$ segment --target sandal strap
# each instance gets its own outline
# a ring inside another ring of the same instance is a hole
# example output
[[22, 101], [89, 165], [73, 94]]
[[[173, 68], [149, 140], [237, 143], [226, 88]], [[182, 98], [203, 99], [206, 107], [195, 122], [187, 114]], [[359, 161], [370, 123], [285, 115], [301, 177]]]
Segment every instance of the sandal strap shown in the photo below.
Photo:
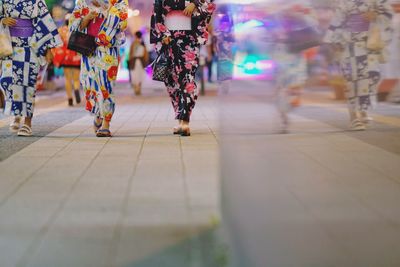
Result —
[[24, 124], [20, 129], [21, 131], [32, 132], [31, 126], [30, 128], [28, 125]]
[[111, 134], [110, 130], [106, 129], [101, 129], [97, 131], [99, 132], [97, 133], [100, 133]]

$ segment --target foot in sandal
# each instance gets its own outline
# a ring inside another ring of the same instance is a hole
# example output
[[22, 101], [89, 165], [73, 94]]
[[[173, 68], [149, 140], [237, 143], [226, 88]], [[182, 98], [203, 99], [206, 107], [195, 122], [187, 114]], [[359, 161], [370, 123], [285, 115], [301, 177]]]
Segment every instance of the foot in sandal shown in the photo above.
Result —
[[16, 133], [20, 130], [21, 124], [21, 118], [17, 116], [16, 116], [14, 120], [10, 125], [9, 129], [12, 133]]
[[19, 136], [28, 137], [32, 136], [32, 131], [31, 127], [25, 124], [19, 129], [19, 130], [17, 134]]
[[99, 137], [112, 137], [112, 135], [109, 129], [101, 129], [97, 131], [96, 136]]

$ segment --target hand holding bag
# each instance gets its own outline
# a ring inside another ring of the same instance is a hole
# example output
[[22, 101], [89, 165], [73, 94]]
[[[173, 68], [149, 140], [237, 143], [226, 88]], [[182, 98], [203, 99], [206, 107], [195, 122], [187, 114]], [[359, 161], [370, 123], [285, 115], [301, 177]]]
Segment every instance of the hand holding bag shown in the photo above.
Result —
[[95, 40], [99, 32], [104, 21], [104, 18], [96, 18], [90, 22], [87, 28], [87, 34], [79, 31], [75, 31], [71, 33], [68, 44], [68, 49], [79, 53], [86, 56], [90, 56], [96, 51], [97, 45]]
[[367, 46], [368, 49], [374, 51], [381, 51], [385, 48], [385, 44], [383, 40], [381, 30], [379, 25], [376, 21], [375, 23], [371, 23], [368, 35]]
[[151, 65], [153, 70], [153, 72], [152, 79], [155, 81], [159, 81], [164, 82], [167, 80], [168, 76], [170, 73], [170, 63], [168, 59], [166, 48], [163, 48], [160, 52], [160, 53]]
[[3, 58], [9, 56], [13, 54], [13, 50], [9, 28], [5, 26], [0, 22], [0, 58]]
[[[170, 74], [170, 69], [171, 67], [167, 52], [168, 52], [168, 47], [167, 45], [163, 45], [157, 57], [150, 65], [152, 68], [153, 72], [152, 79], [155, 81], [165, 82], [168, 79], [168, 75]], [[155, 19], [155, 23], [160, 22], [162, 19], [162, 9], [163, 1], [161, 0], [155, 0], [154, 3], [154, 10], [155, 14], [154, 19]]]
[[68, 44], [68, 49], [79, 53], [85, 56], [91, 56], [94, 52], [97, 46], [95, 41], [95, 37], [82, 32], [76, 31], [75, 31], [71, 33]]
[[[378, 51], [378, 52], [383, 50], [385, 46], [385, 44], [383, 40], [379, 23], [376, 19], [376, 21], [370, 23], [369, 32], [368, 31], [367, 49], [374, 51]], [[377, 0], [369, 0], [370, 4], [372, 8], [372, 12], [378, 9], [377, 4]]]

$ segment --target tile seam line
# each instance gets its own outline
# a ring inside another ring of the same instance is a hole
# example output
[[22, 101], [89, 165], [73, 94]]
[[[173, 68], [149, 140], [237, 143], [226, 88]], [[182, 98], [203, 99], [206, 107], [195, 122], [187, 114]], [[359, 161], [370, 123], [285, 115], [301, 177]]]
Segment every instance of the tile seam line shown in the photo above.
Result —
[[[25, 251], [21, 258], [17, 261], [16, 267], [25, 267], [29, 266], [29, 261], [35, 254], [41, 243], [51, 228], [55, 220], [58, 218], [59, 214], [64, 208], [71, 196], [74, 190], [81, 181], [84, 176], [93, 164], [94, 162], [101, 153], [106, 145], [110, 142], [111, 138], [108, 138], [101, 148], [92, 159], [87, 166], [83, 171], [78, 177], [66, 194], [61, 200], [61, 202], [56, 209], [43, 226]], [[82, 134], [87, 131], [87, 127], [81, 134], [73, 139], [75, 140], [79, 138]], [[125, 123], [119, 127], [117, 131], [120, 130]], [[90, 114], [86, 116], [91, 117]]]
[[[35, 169], [28, 177], [24, 179], [0, 201], [0, 209], [7, 203], [10, 198], [14, 195], [39, 171], [51, 160], [73, 143], [80, 135], [88, 129], [86, 127], [86, 129], [80, 132], [79, 135], [74, 138], [67, 144], [65, 146], [50, 157], [42, 164]], [[35, 143], [40, 140], [41, 140], [51, 134], [50, 132], [49, 134], [41, 138], [35, 142], [33, 143]], [[79, 119], [78, 119], [70, 123], [73, 123], [84, 118], [85, 118], [85, 116]]]
[[[296, 194], [293, 190], [291, 190], [289, 185], [285, 184], [285, 187], [288, 192], [293, 195], [293, 196], [313, 218], [317, 221], [321, 228], [325, 230], [330, 239], [340, 248], [345, 252], [347, 257], [353, 261], [357, 261], [348, 253], [348, 251], [335, 240], [332, 233], [324, 225], [320, 219], [316, 216], [314, 214]], [[386, 219], [389, 223], [386, 222], [385, 224], [390, 227], [398, 227], [399, 223], [394, 222], [369, 205], [360, 197], [347, 190], [346, 189], [346, 193], [354, 199], [358, 200], [363, 207], [371, 211], [376, 216], [380, 216]], [[333, 170], [332, 168], [321, 162], [315, 158], [311, 155], [302, 151], [298, 147], [294, 147], [295, 151], [305, 156], [312, 161], [322, 166], [330, 173], [335, 177], [341, 177], [339, 178], [335, 178], [335, 181], [339, 182], [340, 185], [346, 185], [342, 181], [342, 175]], [[350, 138], [354, 141], [365, 143], [367, 145], [371, 145], [363, 141], [350, 136]], [[362, 163], [360, 164], [365, 167], [368, 165], [357, 160], [358, 163]], [[300, 115], [295, 115], [306, 119], [310, 119]], [[382, 174], [380, 171], [373, 167], [373, 169]], [[311, 119], [316, 122], [321, 123], [320, 121]], [[399, 182], [394, 181], [395, 183], [400, 184]], [[390, 178], [389, 176], [389, 180], [393, 180]], [[337, 127], [332, 126], [336, 129]]]
[[[399, 227], [400, 223], [392, 220], [366, 203], [363, 199], [347, 190], [346, 191], [348, 194], [359, 201], [366, 208], [372, 211], [376, 215], [383, 217], [387, 220], [386, 225], [392, 227]], [[344, 177], [336, 172], [329, 166], [328, 166], [322, 162], [305, 152], [301, 151], [297, 146], [293, 148], [299, 153], [306, 156], [306, 157], [319, 165], [323, 166], [326, 169], [333, 175], [336, 177]], [[400, 186], [400, 181], [395, 180], [390, 175], [389, 177], [381, 171], [375, 167], [372, 167], [372, 169], [383, 176], [386, 179], [391, 181]], [[301, 117], [321, 124], [325, 124], [331, 127], [337, 129], [341, 129], [330, 125], [319, 121], [318, 120], [310, 119], [304, 116], [296, 114], [297, 117]], [[351, 136], [347, 136], [356, 142], [361, 142], [366, 145], [371, 145], [365, 142]], [[364, 167], [371, 167], [365, 163], [361, 162], [357, 159], [355, 160]], [[397, 155], [389, 151], [384, 150], [378, 147], [377, 148], [387, 152], [397, 157]], [[334, 179], [342, 185], [346, 185], [340, 179]], [[332, 133], [324, 133], [324, 135], [328, 134]], [[344, 133], [346, 131], [340, 131]]]
[[[291, 187], [285, 184], [284, 186], [287, 191], [293, 196], [307, 213], [308, 215], [312, 217], [319, 227], [326, 235], [330, 241], [334, 244], [338, 250], [337, 252], [340, 252], [344, 254], [346, 258], [350, 260], [353, 266], [357, 266], [359, 264], [354, 264], [357, 260], [352, 256], [350, 251], [344, 246], [339, 243], [334, 237], [335, 235], [331, 233], [331, 232], [322, 222], [319, 217], [314, 214], [307, 206], [297, 195], [291, 188]], [[338, 267], [340, 266], [335, 265]]]
[[[383, 214], [375, 208], [366, 203], [364, 199], [348, 190], [346, 190], [346, 193], [350, 195], [353, 198], [357, 200], [361, 203], [363, 207], [373, 212], [376, 216], [384, 218], [387, 220], [384, 224], [392, 228], [398, 228], [400, 225], [400, 223], [394, 221]], [[323, 166], [323, 167], [336, 177], [340, 177], [339, 178], [334, 180], [340, 183], [339, 184], [344, 186], [344, 188], [346, 188], [346, 184], [342, 182], [343, 175], [342, 175], [338, 173], [330, 167], [325, 164], [312, 156], [302, 151], [297, 148], [294, 149], [298, 151], [298, 152], [304, 155], [311, 160], [319, 165]], [[381, 175], [386, 178], [384, 179], [390, 180], [395, 183], [399, 185], [400, 185], [400, 182], [394, 180], [390, 177], [385, 176], [387, 175]], [[358, 163], [362, 163], [360, 164], [365, 167], [369, 166], [357, 160]], [[376, 170], [373, 166], [372, 168], [377, 172], [383, 174], [378, 170]]]
[[187, 174], [186, 165], [184, 159], [184, 154], [182, 140], [183, 137], [179, 137], [179, 138], [180, 160], [182, 165], [182, 175], [184, 190], [185, 198], [184, 196], [185, 202], [185, 209], [188, 215], [188, 222], [189, 236], [190, 240], [192, 240], [188, 246], [189, 246], [189, 263], [192, 262], [194, 252], [193, 251], [193, 241], [191, 237], [192, 236], [194, 235], [195, 231], [194, 220], [193, 216], [191, 212], [190, 198], [189, 193], [187, 178]]
[[[205, 114], [203, 110], [204, 109], [200, 109], [202, 114], [205, 119], [204, 122], [209, 130], [213, 136], [218, 146], [220, 145], [220, 143], [217, 137], [217, 134], [213, 131], [208, 122], [210, 120]], [[217, 116], [217, 121], [219, 117], [220, 119], [220, 116], [218, 115]]]
[[[139, 164], [141, 155], [151, 127], [157, 115], [160, 110], [160, 106], [154, 117], [147, 128], [146, 132], [142, 139], [141, 145], [137, 155], [137, 159], [133, 170], [129, 179], [127, 187], [120, 212], [120, 216], [114, 227], [112, 240], [111, 241], [110, 252], [109, 250], [110, 258], [109, 256], [111, 262], [110, 267], [117, 267], [118, 250], [119, 252], [118, 245], [121, 241], [122, 233], [122, 228], [126, 217], [129, 204], [129, 198], [132, 192], [132, 185], [135, 177], [137, 173], [137, 169]], [[126, 125], [129, 121], [128, 119], [124, 125]]]
[[[359, 160], [359, 158], [355, 158], [355, 160], [363, 166], [371, 168], [382, 175], [382, 176], [386, 177], [386, 179], [390, 180], [396, 184], [400, 185], [400, 181], [395, 178], [397, 176], [389, 175], [385, 174], [382, 170], [376, 167], [368, 165], [365, 163]], [[400, 157], [400, 155], [382, 148], [373, 144], [368, 143], [360, 139], [354, 137], [350, 135], [347, 135], [347, 138], [349, 138], [353, 141], [361, 142], [362, 144], [373, 147], [391, 155], [392, 156], [396, 157]], [[340, 131], [327, 132], [323, 133], [318, 133], [318, 136], [321, 137], [337, 133], [347, 133], [349, 132], [345, 130], [341, 130], [341, 129], [323, 122], [316, 120], [308, 118], [305, 116], [300, 115], [296, 114], [295, 116], [301, 117], [305, 119], [311, 120], [331, 127], [339, 129]]]

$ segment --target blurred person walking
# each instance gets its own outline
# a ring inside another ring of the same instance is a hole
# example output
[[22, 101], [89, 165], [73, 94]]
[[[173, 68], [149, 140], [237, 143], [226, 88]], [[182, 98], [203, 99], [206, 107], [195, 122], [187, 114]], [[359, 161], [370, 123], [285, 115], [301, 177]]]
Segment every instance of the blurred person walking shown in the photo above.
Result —
[[381, 78], [380, 63], [384, 61], [385, 53], [385, 47], [390, 43], [392, 32], [391, 22], [392, 16], [392, 9], [388, 0], [339, 0], [337, 4], [337, 8], [335, 16], [325, 37], [325, 42], [333, 45], [339, 62], [342, 73], [347, 82], [346, 94], [350, 116], [350, 130], [365, 130], [367, 125], [373, 119], [368, 116], [368, 112], [376, 102], [377, 87]]
[[229, 90], [233, 77], [234, 65], [233, 46], [235, 42], [235, 38], [233, 32], [233, 22], [231, 17], [228, 13], [227, 6], [222, 6], [224, 7], [219, 9], [218, 18], [215, 23], [215, 47], [214, 49], [216, 53], [217, 63], [217, 78], [220, 85], [220, 90], [223, 94], [227, 94]]
[[189, 126], [190, 118], [198, 96], [197, 85], [195, 79], [195, 75], [199, 65], [200, 46], [206, 44], [209, 36], [207, 29], [216, 5], [209, 0], [195, 0], [191, 1], [179, 0], [155, 0], [154, 10], [151, 21], [151, 33], [150, 42], [155, 45], [157, 52], [161, 53], [166, 49], [170, 62], [170, 74], [165, 82], [175, 113], [175, 119], [179, 121], [179, 125], [174, 128], [173, 132], [182, 136], [190, 136], [190, 130]]
[[308, 72], [307, 63], [304, 52], [313, 46], [313, 42], [309, 42], [307, 35], [301, 36], [302, 31], [309, 31], [303, 29], [315, 29], [314, 21], [312, 17], [312, 12], [308, 7], [296, 4], [297, 5], [291, 5], [283, 10], [277, 17], [279, 26], [275, 33], [275, 42], [273, 55], [277, 64], [276, 69], [277, 103], [277, 107], [280, 114], [282, 123], [281, 128], [281, 133], [287, 133], [289, 126], [289, 112], [295, 107], [300, 106], [300, 98], [308, 77]]
[[[36, 84], [40, 67], [44, 66], [52, 61], [53, 57], [51, 49], [62, 44], [56, 25], [53, 20], [45, 3], [44, 0], [0, 0], [0, 24], [9, 27], [13, 50], [13, 54], [7, 57], [0, 59], [1, 70], [0, 85], [6, 95], [5, 114], [14, 116], [14, 120], [10, 126], [10, 131], [17, 133], [20, 136], [32, 136], [32, 119], [34, 111], [36, 88]], [[21, 127], [21, 119], [24, 118], [23, 124]]]
[[216, 38], [213, 31], [209, 31], [210, 33], [210, 35], [206, 44], [207, 52], [206, 64], [207, 68], [208, 80], [209, 83], [213, 83], [213, 69], [215, 58], [215, 46]]
[[67, 48], [69, 39], [69, 31], [68, 26], [70, 15], [67, 15], [66, 18], [65, 25], [59, 28], [60, 35], [63, 42], [63, 46], [58, 47], [53, 50], [54, 54], [53, 64], [57, 67], [62, 67], [64, 72], [65, 80], [65, 87], [69, 106], [73, 106], [73, 91], [75, 96], [75, 100], [77, 104], [81, 104], [80, 85], [80, 78], [79, 80], [80, 72], [81, 58], [78, 53]]
[[80, 81], [85, 93], [86, 103], [86, 110], [95, 116], [94, 123], [94, 130], [97, 137], [111, 137], [110, 125], [115, 109], [115, 96], [113, 90], [113, 85], [116, 79], [120, 60], [119, 48], [126, 40], [124, 32], [127, 27], [128, 7], [128, 0], [77, 0], [76, 5], [70, 20], [70, 32], [74, 31], [83, 32], [95, 37], [96, 47], [94, 53], [89, 56], [82, 55]]
[[142, 32], [138, 31], [135, 34], [135, 38], [130, 48], [129, 58], [128, 62], [128, 66], [130, 71], [130, 77], [132, 86], [134, 90], [135, 95], [141, 95], [141, 90], [144, 78], [146, 73], [145, 68], [149, 59], [148, 52], [146, 48], [145, 44], [142, 38]]

